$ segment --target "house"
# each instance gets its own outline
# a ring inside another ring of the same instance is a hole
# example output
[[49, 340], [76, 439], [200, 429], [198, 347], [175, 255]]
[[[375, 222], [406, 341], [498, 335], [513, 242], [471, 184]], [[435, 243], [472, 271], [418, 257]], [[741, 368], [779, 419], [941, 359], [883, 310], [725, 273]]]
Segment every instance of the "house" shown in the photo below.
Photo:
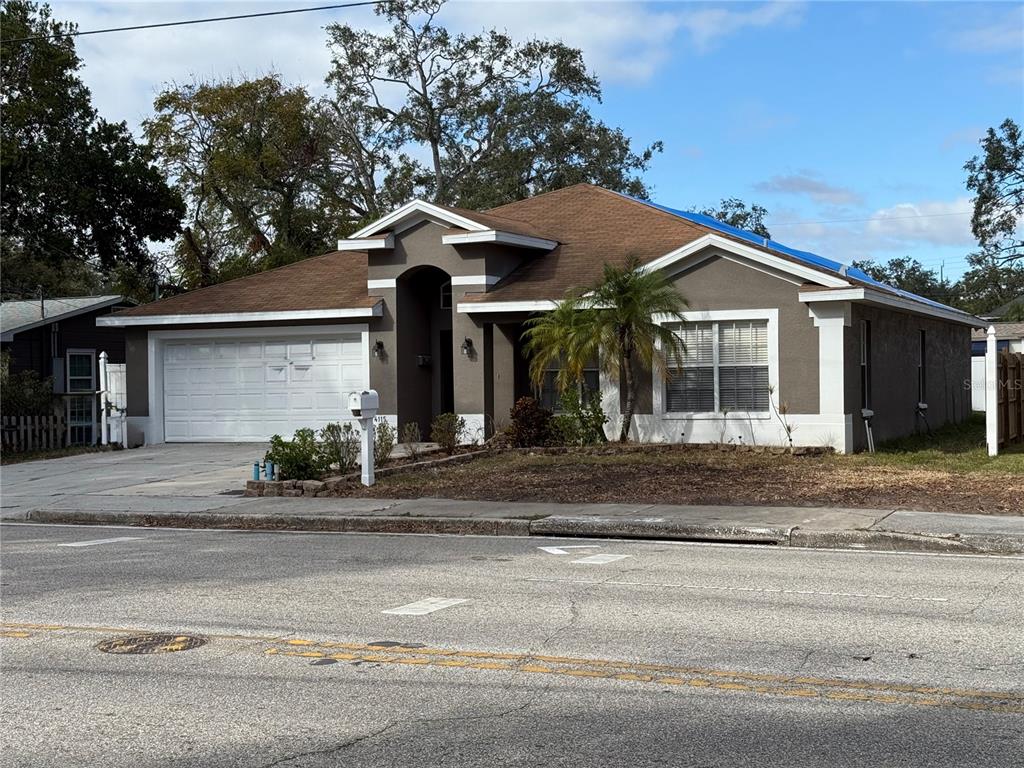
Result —
[[[986, 410], [985, 397], [986, 370], [985, 361], [987, 345], [987, 327], [994, 327], [996, 334], [996, 352], [1011, 352], [1024, 353], [1024, 322], [1001, 322], [997, 320], [980, 329], [975, 329], [972, 334], [972, 356], [971, 361], [972, 369], [971, 382], [973, 411], [982, 411]], [[993, 316], [999, 318], [998, 313]]]
[[[416, 421], [426, 436], [432, 416], [452, 410], [464, 416], [473, 433], [482, 437], [504, 422], [517, 397], [533, 393], [521, 347], [524, 320], [551, 307], [571, 288], [595, 283], [605, 263], [639, 258], [643, 269], [664, 271], [690, 303], [680, 332], [690, 351], [667, 372], [645, 371], [633, 437], [645, 441], [786, 444], [784, 420], [792, 427], [795, 445], [828, 445], [846, 453], [866, 446], [862, 408], [871, 409], [876, 441], [968, 417], [971, 329], [982, 321], [959, 310], [881, 284], [860, 271], [723, 224], [709, 217], [675, 210], [582, 183], [480, 213], [414, 200], [339, 242], [337, 252], [122, 311], [98, 320], [102, 326], [123, 328], [127, 337], [129, 426], [145, 441], [265, 440], [269, 436], [344, 418], [346, 392], [371, 386], [380, 393], [381, 413], [398, 425]], [[613, 423], [621, 405], [617, 382], [595, 370], [587, 375], [596, 382]]]
[[99, 354], [107, 351], [109, 362], [123, 364], [125, 360], [124, 330], [117, 326], [97, 326], [97, 319], [133, 305], [134, 301], [119, 295], [64, 297], [0, 302], [0, 349], [10, 355], [11, 373], [32, 370], [42, 378], [53, 376], [54, 392], [63, 398], [70, 444], [94, 444], [99, 436], [98, 424]]

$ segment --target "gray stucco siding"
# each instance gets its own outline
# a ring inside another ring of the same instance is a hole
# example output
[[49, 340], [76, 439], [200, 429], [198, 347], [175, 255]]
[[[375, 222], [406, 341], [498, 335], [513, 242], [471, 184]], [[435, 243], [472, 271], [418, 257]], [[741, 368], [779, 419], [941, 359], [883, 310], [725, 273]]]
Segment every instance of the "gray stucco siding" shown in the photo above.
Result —
[[850, 325], [845, 334], [845, 399], [847, 412], [854, 414], [854, 450], [866, 448], [866, 433], [861, 417], [860, 320], [870, 321], [871, 349], [871, 407], [874, 412], [872, 424], [876, 443], [924, 430], [925, 424], [916, 414], [918, 399], [918, 364], [921, 330], [925, 332], [925, 376], [928, 425], [933, 429], [949, 422], [959, 423], [969, 417], [971, 404], [970, 391], [970, 328], [963, 325], [863, 304], [853, 304]]

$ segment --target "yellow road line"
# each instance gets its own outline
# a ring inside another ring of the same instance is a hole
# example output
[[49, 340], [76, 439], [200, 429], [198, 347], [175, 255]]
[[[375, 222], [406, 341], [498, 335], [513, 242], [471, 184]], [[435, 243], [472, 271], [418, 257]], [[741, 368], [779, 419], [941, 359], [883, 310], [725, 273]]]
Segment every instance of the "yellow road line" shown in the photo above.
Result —
[[[786, 675], [565, 656], [436, 648], [390, 647], [361, 643], [256, 635], [204, 634], [210, 640], [267, 643], [264, 654], [413, 666], [428, 666], [485, 671], [499, 671], [682, 686], [742, 693], [757, 693], [832, 700], [963, 708], [997, 712], [1024, 712], [1024, 693], [949, 688], [896, 683]], [[137, 628], [18, 623], [0, 623], [0, 637], [28, 637], [33, 632], [72, 632], [135, 633], [153, 631]]]

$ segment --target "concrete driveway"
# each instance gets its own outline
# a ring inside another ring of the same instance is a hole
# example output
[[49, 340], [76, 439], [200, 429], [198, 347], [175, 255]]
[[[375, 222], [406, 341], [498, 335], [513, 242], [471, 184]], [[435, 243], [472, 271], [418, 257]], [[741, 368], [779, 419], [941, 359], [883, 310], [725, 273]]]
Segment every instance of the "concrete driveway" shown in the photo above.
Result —
[[18, 518], [36, 509], [70, 509], [108, 511], [200, 511], [230, 506], [250, 500], [240, 497], [247, 479], [251, 479], [252, 463], [263, 458], [268, 446], [264, 444], [220, 444], [169, 444], [119, 451], [87, 454], [15, 464], [0, 468], [0, 508], [5, 518]]

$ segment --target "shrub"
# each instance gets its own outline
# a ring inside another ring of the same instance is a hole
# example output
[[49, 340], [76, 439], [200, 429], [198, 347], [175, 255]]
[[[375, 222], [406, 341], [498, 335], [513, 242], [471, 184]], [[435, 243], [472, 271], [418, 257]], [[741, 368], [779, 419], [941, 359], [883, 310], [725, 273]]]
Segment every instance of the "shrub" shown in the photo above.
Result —
[[466, 428], [465, 419], [453, 413], [443, 413], [435, 417], [431, 424], [431, 439], [439, 445], [444, 451], [450, 455], [454, 453], [462, 438]]
[[552, 415], [550, 411], [541, 407], [533, 397], [521, 397], [515, 404], [510, 412], [511, 422], [507, 429], [512, 444], [517, 447], [529, 447], [545, 445], [551, 439]]
[[279, 479], [303, 480], [320, 478], [329, 468], [324, 453], [316, 440], [316, 435], [312, 429], [305, 428], [297, 430], [291, 441], [286, 441], [279, 435], [274, 435], [271, 439], [271, 447], [264, 459], [274, 463]]
[[422, 441], [421, 433], [418, 422], [407, 422], [402, 428], [401, 441], [406, 447], [407, 455], [414, 461], [418, 458], [419, 454], [418, 444]]
[[352, 470], [356, 465], [359, 455], [359, 432], [349, 423], [332, 423], [325, 426], [320, 433], [321, 444], [320, 449], [324, 465], [324, 471], [328, 471], [333, 465], [338, 466], [339, 472], [344, 474]]
[[374, 423], [374, 466], [383, 466], [390, 458], [396, 442], [396, 431], [387, 420], [385, 417], [378, 417]]
[[7, 416], [47, 416], [53, 413], [58, 401], [53, 391], [53, 377], [41, 378], [36, 371], [28, 370], [17, 373], [10, 373], [10, 354], [4, 351], [0, 356], [0, 412]]

